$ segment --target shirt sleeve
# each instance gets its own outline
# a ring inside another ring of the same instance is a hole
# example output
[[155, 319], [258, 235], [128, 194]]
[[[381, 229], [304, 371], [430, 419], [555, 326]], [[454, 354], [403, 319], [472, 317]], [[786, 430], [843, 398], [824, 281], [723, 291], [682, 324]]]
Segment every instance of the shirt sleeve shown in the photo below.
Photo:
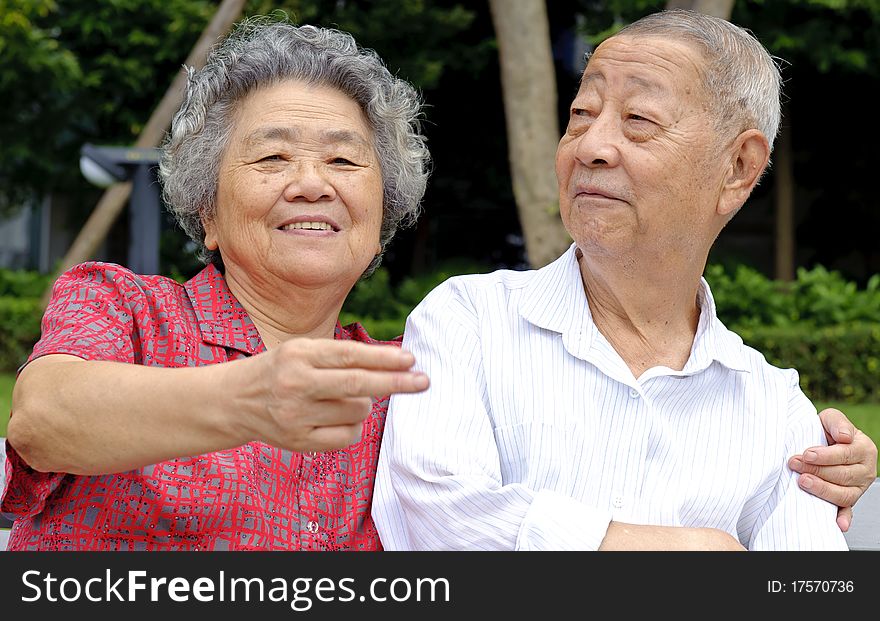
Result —
[[478, 317], [465, 289], [453, 279], [437, 288], [409, 315], [402, 346], [414, 354], [417, 368], [427, 373], [432, 383], [427, 391], [417, 394], [397, 394], [392, 397], [380, 454], [372, 514], [385, 550], [596, 550], [604, 538], [611, 516], [555, 491], [532, 489], [518, 482], [504, 482], [503, 448], [496, 443], [485, 378]]
[[793, 455], [800, 454], [809, 447], [827, 445], [825, 434], [815, 408], [799, 388], [797, 372], [792, 371], [784, 455], [780, 475], [758, 518], [748, 546], [750, 550], [847, 550], [846, 541], [836, 522], [837, 507], [801, 489], [797, 482], [798, 474], [787, 467], [787, 460]]
[[[51, 299], [41, 321], [41, 336], [24, 366], [36, 358], [50, 354], [69, 354], [88, 360], [108, 360], [126, 362], [136, 362], [133, 308], [143, 303], [129, 271], [119, 266], [93, 262], [75, 266], [60, 276], [54, 285]], [[47, 500], [64, 481], [65, 473], [44, 473], [31, 469], [8, 442], [5, 468], [7, 484], [0, 503], [0, 511], [16, 518], [36, 515], [44, 509]]]

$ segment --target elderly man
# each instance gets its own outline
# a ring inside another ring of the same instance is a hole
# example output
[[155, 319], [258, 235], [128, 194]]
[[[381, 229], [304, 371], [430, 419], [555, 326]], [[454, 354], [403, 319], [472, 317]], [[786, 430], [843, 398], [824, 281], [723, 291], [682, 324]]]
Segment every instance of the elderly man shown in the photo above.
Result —
[[427, 393], [393, 396], [380, 457], [373, 515], [385, 549], [846, 549], [834, 505], [801, 489], [787, 459], [827, 442], [814, 407], [799, 388], [797, 372], [775, 368], [718, 321], [709, 285], [701, 278], [713, 240], [748, 198], [768, 164], [780, 117], [778, 69], [766, 50], [749, 33], [723, 20], [674, 10], [647, 16], [600, 44], [585, 70], [556, 159], [562, 219], [575, 244], [555, 262], [541, 270], [455, 277], [437, 288], [413, 311], [403, 342], [433, 381]]

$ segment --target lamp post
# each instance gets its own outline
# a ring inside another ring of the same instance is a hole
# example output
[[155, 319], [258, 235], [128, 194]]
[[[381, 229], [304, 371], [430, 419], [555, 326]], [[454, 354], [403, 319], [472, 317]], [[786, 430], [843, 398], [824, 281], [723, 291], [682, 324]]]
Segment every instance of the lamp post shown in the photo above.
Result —
[[81, 148], [80, 169], [83, 174], [92, 184], [105, 188], [117, 182], [132, 181], [132, 192], [129, 201], [129, 238], [127, 267], [136, 273], [145, 274], [159, 274], [159, 244], [161, 224], [161, 196], [155, 170], [158, 163], [159, 149], [152, 148], [99, 146], [87, 143]]

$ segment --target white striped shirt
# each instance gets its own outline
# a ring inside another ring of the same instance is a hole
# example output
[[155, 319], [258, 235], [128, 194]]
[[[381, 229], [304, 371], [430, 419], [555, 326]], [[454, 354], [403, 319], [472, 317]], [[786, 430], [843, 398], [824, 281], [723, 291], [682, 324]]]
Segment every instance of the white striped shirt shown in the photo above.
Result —
[[432, 387], [421, 393], [392, 396], [378, 467], [372, 514], [385, 549], [521, 550], [597, 550], [611, 521], [664, 526], [712, 527], [727, 531], [749, 549], [846, 549], [845, 539], [836, 524], [836, 507], [801, 490], [786, 463], [789, 457], [826, 440], [814, 407], [800, 390], [796, 371], [775, 368], [718, 321], [708, 284], [702, 282], [699, 325], [688, 361], [681, 371], [654, 366], [637, 379], [593, 323], [573, 246], [559, 260], [537, 271], [505, 271], [451, 278], [431, 292], [408, 318], [402, 346], [416, 355], [416, 367], [429, 375]]

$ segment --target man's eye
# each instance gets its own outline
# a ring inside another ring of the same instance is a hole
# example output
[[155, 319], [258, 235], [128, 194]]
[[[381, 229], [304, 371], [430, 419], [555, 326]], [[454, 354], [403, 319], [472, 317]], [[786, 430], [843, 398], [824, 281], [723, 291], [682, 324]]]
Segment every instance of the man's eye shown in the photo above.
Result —
[[277, 154], [273, 154], [264, 157], [257, 161], [262, 162], [279, 161], [283, 159], [281, 155]]
[[641, 121], [651, 123], [649, 122], [653, 122], [649, 119], [640, 115], [634, 114], [630, 114], [628, 118], [631, 120], [636, 121]]
[[595, 110], [586, 108], [572, 108], [571, 111], [570, 121], [578, 125], [586, 123], [591, 123], [599, 116]]
[[333, 165], [334, 164], [347, 165], [355, 165], [355, 163], [348, 159], [343, 157], [337, 157], [332, 160]]

